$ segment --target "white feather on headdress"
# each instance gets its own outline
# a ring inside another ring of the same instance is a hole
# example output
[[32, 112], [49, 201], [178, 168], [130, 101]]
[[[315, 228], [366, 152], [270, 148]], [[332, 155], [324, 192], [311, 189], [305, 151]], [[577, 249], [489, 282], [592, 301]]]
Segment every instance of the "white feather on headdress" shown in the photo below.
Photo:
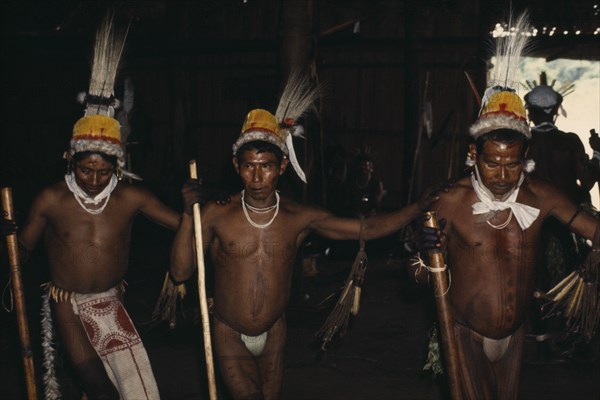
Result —
[[286, 124], [288, 120], [293, 123], [311, 108], [315, 106], [316, 101], [320, 95], [320, 87], [314, 84], [307, 74], [296, 71], [291, 72], [281, 96], [275, 115], [281, 123]]
[[97, 115], [102, 114], [110, 117], [114, 116], [114, 110], [119, 105], [114, 98], [114, 92], [115, 80], [128, 31], [128, 29], [121, 31], [117, 31], [114, 25], [113, 14], [109, 13], [104, 19], [100, 27], [97, 32], [88, 94], [86, 97], [87, 106], [86, 111], [86, 115]]
[[280, 99], [275, 115], [282, 126], [282, 129], [287, 129], [287, 134], [285, 140], [289, 153], [290, 163], [302, 181], [306, 183], [306, 177], [297, 159], [293, 144], [293, 136], [303, 137], [304, 130], [302, 126], [297, 125], [297, 120], [311, 108], [315, 107], [315, 103], [320, 94], [320, 87], [312, 82], [307, 74], [302, 74], [297, 71], [291, 72]]
[[470, 126], [470, 134], [475, 138], [497, 129], [509, 129], [519, 132], [529, 139], [531, 135], [527, 124], [525, 111], [522, 100], [517, 93], [519, 83], [516, 78], [521, 58], [530, 37], [530, 29], [527, 12], [523, 12], [516, 20], [509, 18], [508, 27], [496, 38], [495, 65], [488, 80], [489, 84], [482, 98], [479, 119]]
[[528, 17], [528, 12], [525, 11], [514, 20], [512, 16], [509, 17], [508, 26], [501, 36], [497, 37], [495, 41], [495, 65], [491, 70], [491, 74], [488, 80], [488, 89], [486, 90], [482, 99], [482, 106], [486, 104], [492, 94], [501, 90], [511, 90], [515, 91], [519, 88], [519, 83], [516, 79], [522, 56], [525, 49], [530, 38], [530, 27]]
[[70, 147], [70, 155], [86, 151], [98, 152], [116, 157], [120, 173], [133, 179], [141, 179], [140, 177], [124, 169], [125, 165], [125, 155], [122, 138], [120, 122], [114, 118], [115, 110], [120, 105], [114, 96], [114, 90], [115, 80], [128, 31], [128, 28], [117, 30], [113, 20], [114, 16], [112, 12], [108, 12], [97, 31], [88, 93], [82, 94], [78, 98], [86, 104], [84, 116], [78, 120], [74, 126]]
[[496, 39], [496, 54], [495, 52], [496, 63], [490, 82], [491, 86], [500, 86], [513, 89], [517, 89], [519, 84], [515, 77], [523, 54], [530, 37], [530, 27], [528, 17], [528, 12], [525, 11], [513, 21], [513, 16], [509, 18], [507, 35]]

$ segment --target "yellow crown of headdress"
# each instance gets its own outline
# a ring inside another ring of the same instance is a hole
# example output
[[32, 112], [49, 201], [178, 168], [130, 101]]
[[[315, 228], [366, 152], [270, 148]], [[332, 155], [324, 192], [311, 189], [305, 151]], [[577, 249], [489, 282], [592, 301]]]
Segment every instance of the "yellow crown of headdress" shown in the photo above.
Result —
[[515, 78], [521, 56], [529, 37], [528, 35], [529, 27], [527, 19], [527, 13], [523, 13], [512, 27], [512, 21], [509, 21], [509, 28], [505, 31], [509, 34], [496, 38], [496, 63], [490, 81], [491, 86], [484, 93], [478, 119], [470, 126], [470, 135], [476, 139], [485, 134], [498, 129], [509, 129], [523, 134], [528, 139], [532, 138], [527, 122], [525, 108], [522, 100], [516, 92], [518, 84]]
[[137, 179], [141, 179], [136, 175], [123, 170], [125, 163], [125, 154], [122, 141], [120, 123], [114, 117], [115, 109], [119, 107], [119, 102], [114, 96], [114, 90], [115, 80], [126, 37], [127, 31], [115, 32], [112, 14], [107, 14], [96, 34], [96, 39], [89, 88], [87, 93], [80, 94], [79, 100], [86, 105], [84, 116], [75, 123], [70, 144], [70, 151], [71, 155], [81, 152], [97, 152], [116, 157], [118, 165], [124, 175]]
[[266, 141], [275, 145], [281, 149], [288, 156], [289, 151], [285, 143], [286, 139], [285, 131], [280, 128], [279, 122], [275, 116], [268, 111], [263, 109], [254, 109], [249, 112], [246, 117], [243, 124], [240, 136], [234, 145], [234, 155], [241, 146], [252, 141], [259, 140]]
[[234, 156], [244, 144], [256, 141], [263, 141], [273, 144], [282, 150], [285, 155], [289, 157], [292, 166], [302, 181], [306, 183], [306, 177], [297, 160], [293, 144], [292, 137], [297, 136], [303, 137], [303, 127], [298, 124], [298, 120], [309, 108], [313, 107], [315, 101], [319, 95], [319, 88], [311, 82], [307, 76], [294, 72], [290, 75], [282, 94], [275, 115], [264, 109], [254, 109], [248, 113], [242, 126], [241, 133], [232, 148]]

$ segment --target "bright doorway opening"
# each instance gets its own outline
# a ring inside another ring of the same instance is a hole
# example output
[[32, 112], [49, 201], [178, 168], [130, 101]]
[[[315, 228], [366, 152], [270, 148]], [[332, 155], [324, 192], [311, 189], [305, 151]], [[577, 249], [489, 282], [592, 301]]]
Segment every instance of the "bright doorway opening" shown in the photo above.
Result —
[[[549, 85], [555, 79], [554, 90], [570, 82], [574, 84], [573, 92], [565, 96], [562, 104], [563, 110], [559, 111], [559, 115], [555, 123], [560, 130], [578, 134], [586, 150], [587, 155], [591, 158], [593, 153], [589, 145], [590, 130], [593, 129], [600, 134], [600, 61], [558, 59], [548, 62], [543, 58], [524, 57], [520, 69], [520, 81], [524, 84], [526, 80], [531, 81], [535, 80], [539, 84], [540, 73], [545, 71]], [[600, 210], [600, 194], [597, 182], [590, 192], [593, 205]], [[519, 94], [522, 98], [529, 89], [523, 86]]]

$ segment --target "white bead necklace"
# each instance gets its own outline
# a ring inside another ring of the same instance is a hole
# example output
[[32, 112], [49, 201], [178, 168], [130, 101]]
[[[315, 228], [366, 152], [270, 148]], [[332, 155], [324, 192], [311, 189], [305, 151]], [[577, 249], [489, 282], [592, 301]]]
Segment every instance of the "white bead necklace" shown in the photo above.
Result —
[[509, 224], [512, 219], [513, 213], [512, 209], [510, 209], [509, 215], [507, 219], [504, 223], [497, 225], [492, 224], [489, 220], [486, 220], [487, 224], [491, 227], [495, 229], [500, 230], [504, 228]]
[[[256, 208], [246, 204], [245, 199], [245, 190], [242, 190], [241, 195], [241, 199], [243, 211], [246, 218], [249, 223], [253, 226], [259, 229], [263, 229], [271, 225], [275, 219], [278, 214], [280, 201], [280, 197], [278, 193], [279, 192], [275, 192], [276, 200], [276, 205], [263, 208]], [[254, 212], [253, 208], [260, 211], [254, 211], [260, 213], [265, 213], [275, 209], [275, 212], [271, 220], [264, 224], [258, 224], [253, 221], [250, 217], [248, 211], [248, 207]]]
[[[109, 201], [111, 193], [115, 188], [118, 182], [117, 176], [113, 174], [109, 183], [97, 196], [91, 197], [84, 191], [78, 185], [73, 174], [72, 173], [65, 175], [65, 180], [69, 190], [73, 193], [76, 200], [83, 209], [90, 214], [96, 215], [102, 213], [106, 207]], [[99, 209], [92, 209], [87, 207], [83, 203], [96, 205], [100, 204], [103, 200], [105, 200], [104, 204]]]
[[274, 204], [274, 205], [262, 208], [254, 207], [248, 204], [244, 205], [251, 211], [255, 212], [253, 213], [263, 214], [267, 213], [271, 211], [277, 207], [277, 204]]

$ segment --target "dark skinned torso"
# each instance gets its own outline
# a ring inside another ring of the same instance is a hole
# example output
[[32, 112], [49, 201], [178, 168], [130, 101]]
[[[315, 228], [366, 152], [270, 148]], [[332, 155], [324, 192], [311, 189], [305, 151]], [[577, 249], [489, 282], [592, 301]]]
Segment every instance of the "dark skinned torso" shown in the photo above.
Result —
[[[432, 206], [440, 218], [447, 218], [447, 261], [451, 275], [451, 284], [449, 295], [455, 318], [480, 334], [489, 338], [500, 339], [512, 334], [524, 322], [532, 295], [534, 275], [542, 222], [551, 214], [565, 223], [577, 209], [566, 197], [551, 186], [541, 182], [524, 181], [516, 201], [540, 209], [540, 214], [529, 228], [522, 230], [514, 217], [504, 229], [494, 229], [478, 216], [473, 214], [470, 205], [479, 201], [471, 185], [470, 178], [463, 178], [447, 193], [441, 194], [440, 199]], [[574, 222], [573, 227], [587, 237], [592, 238], [596, 223], [596, 219], [582, 213]], [[509, 218], [509, 209], [498, 212], [489, 222], [499, 226]]]
[[[297, 250], [308, 233], [306, 220], [320, 212], [282, 198], [278, 215], [270, 226], [263, 229], [258, 229], [250, 225], [243, 214], [240, 195], [236, 195], [227, 206], [213, 205], [206, 208], [203, 215], [209, 215], [206, 226], [216, 226], [212, 241], [209, 246], [211, 257], [215, 265], [215, 292], [214, 304], [216, 314], [235, 330], [248, 335], [257, 335], [269, 329], [283, 313], [289, 299], [292, 271]], [[261, 224], [269, 221], [273, 214], [263, 215], [251, 214], [253, 221]]]
[[119, 183], [112, 193], [108, 204], [101, 214], [93, 215], [85, 211], [78, 203], [63, 181], [43, 190], [34, 203], [30, 219], [18, 237], [25, 247], [29, 249], [34, 248], [41, 232], [48, 255], [51, 279], [54, 285], [60, 288], [80, 293], [92, 293], [101, 292], [113, 287], [123, 279], [128, 265], [131, 230], [134, 219], [140, 213], [171, 229], [175, 229], [179, 218], [178, 214], [163, 205], [146, 190]]

